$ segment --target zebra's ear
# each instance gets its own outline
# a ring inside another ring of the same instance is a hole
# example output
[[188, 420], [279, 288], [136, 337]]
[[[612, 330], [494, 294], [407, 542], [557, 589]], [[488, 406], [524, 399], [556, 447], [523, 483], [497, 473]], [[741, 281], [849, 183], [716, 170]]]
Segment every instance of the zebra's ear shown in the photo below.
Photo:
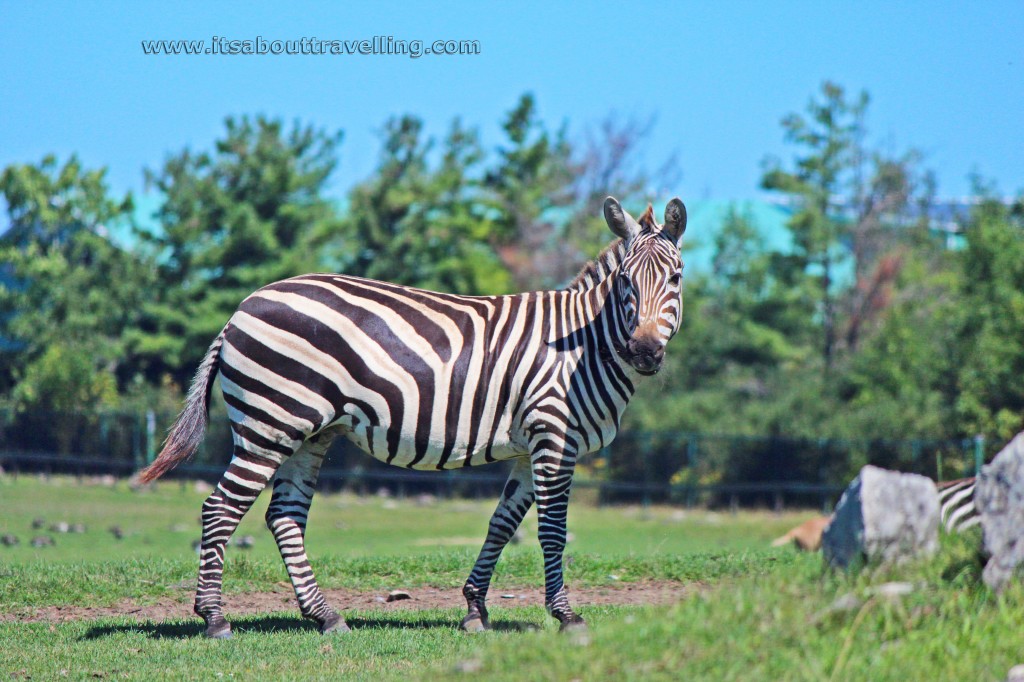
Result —
[[623, 239], [628, 241], [641, 231], [639, 224], [627, 213], [622, 208], [619, 202], [614, 197], [608, 196], [604, 203], [604, 215], [609, 226], [613, 233]]
[[665, 211], [665, 217], [663, 229], [675, 241], [677, 245], [681, 246], [682, 238], [686, 228], [687, 216], [686, 210], [682, 201], [677, 197], [671, 200], [667, 205]]

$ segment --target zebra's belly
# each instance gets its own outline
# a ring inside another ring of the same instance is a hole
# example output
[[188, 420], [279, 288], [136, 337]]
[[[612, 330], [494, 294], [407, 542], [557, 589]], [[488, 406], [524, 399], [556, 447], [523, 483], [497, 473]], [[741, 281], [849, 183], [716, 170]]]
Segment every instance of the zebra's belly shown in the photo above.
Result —
[[526, 454], [527, 450], [516, 444], [508, 434], [496, 434], [496, 438], [489, 442], [476, 442], [471, 444], [467, 438], [456, 438], [450, 443], [442, 441], [430, 441], [418, 446], [414, 437], [400, 437], [396, 439], [386, 426], [375, 426], [358, 423], [347, 423], [341, 419], [346, 437], [362, 450], [379, 461], [400, 467], [421, 470], [455, 469], [515, 458]]

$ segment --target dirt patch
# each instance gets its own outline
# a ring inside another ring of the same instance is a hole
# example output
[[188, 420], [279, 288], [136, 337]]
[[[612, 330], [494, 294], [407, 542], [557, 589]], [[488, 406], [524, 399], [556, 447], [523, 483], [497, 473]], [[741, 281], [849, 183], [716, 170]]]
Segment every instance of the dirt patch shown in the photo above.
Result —
[[[142, 622], [154, 622], [195, 618], [191, 603], [166, 598], [142, 606], [128, 600], [112, 607], [54, 606], [20, 609], [14, 612], [0, 613], [0, 622], [61, 622], [127, 616]], [[404, 588], [412, 598], [386, 602], [388, 591], [363, 591], [344, 589], [324, 590], [329, 603], [341, 610], [375, 610], [386, 611], [446, 608], [463, 608], [465, 604], [460, 588]], [[570, 595], [573, 605], [581, 607], [597, 605], [664, 605], [676, 603], [699, 589], [700, 585], [650, 581], [633, 583], [619, 583], [612, 586], [571, 588]], [[225, 597], [226, 616], [254, 615], [285, 611], [299, 612], [291, 587], [279, 586], [277, 591], [230, 594]], [[533, 587], [493, 586], [487, 602], [494, 607], [543, 604], [543, 590]]]

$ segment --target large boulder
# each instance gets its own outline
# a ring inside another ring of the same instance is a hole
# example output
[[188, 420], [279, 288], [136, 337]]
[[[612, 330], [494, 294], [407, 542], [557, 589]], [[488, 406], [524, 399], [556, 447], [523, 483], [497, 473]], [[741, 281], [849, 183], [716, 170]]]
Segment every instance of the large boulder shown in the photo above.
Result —
[[975, 503], [981, 519], [985, 551], [992, 555], [983, 572], [983, 580], [995, 591], [1001, 590], [1024, 559], [1024, 431], [1015, 437], [994, 459], [990, 464], [984, 466], [979, 475], [975, 492]]
[[862, 561], [889, 564], [934, 553], [938, 545], [939, 511], [938, 493], [932, 480], [924, 476], [894, 472], [869, 465], [863, 468], [841, 497], [830, 524], [823, 534], [822, 547], [825, 560], [833, 567], [845, 568]]

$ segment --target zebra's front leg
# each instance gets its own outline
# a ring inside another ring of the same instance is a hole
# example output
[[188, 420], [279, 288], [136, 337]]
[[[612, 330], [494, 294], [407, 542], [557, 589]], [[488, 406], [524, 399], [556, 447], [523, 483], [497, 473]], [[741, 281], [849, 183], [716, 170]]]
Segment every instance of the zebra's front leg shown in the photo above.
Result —
[[470, 633], [489, 629], [488, 614], [485, 603], [494, 568], [503, 550], [518, 528], [534, 500], [532, 473], [528, 460], [524, 458], [515, 462], [498, 504], [490, 520], [486, 539], [463, 590], [469, 611], [461, 623], [462, 628]]
[[273, 534], [293, 586], [302, 615], [318, 623], [323, 634], [348, 632], [349, 628], [343, 617], [329, 606], [316, 581], [305, 550], [304, 537], [310, 506], [319, 472], [326, 450], [333, 438], [332, 434], [320, 434], [305, 442], [298, 451], [282, 464], [273, 483], [273, 496], [266, 513], [266, 524]]
[[575, 453], [566, 448], [561, 451], [546, 449], [538, 450], [531, 459], [538, 518], [538, 534], [543, 554], [545, 575], [545, 606], [549, 613], [561, 623], [561, 630], [585, 627], [585, 622], [570, 606], [564, 583], [563, 557], [566, 540], [566, 528], [569, 497], [575, 462]]

